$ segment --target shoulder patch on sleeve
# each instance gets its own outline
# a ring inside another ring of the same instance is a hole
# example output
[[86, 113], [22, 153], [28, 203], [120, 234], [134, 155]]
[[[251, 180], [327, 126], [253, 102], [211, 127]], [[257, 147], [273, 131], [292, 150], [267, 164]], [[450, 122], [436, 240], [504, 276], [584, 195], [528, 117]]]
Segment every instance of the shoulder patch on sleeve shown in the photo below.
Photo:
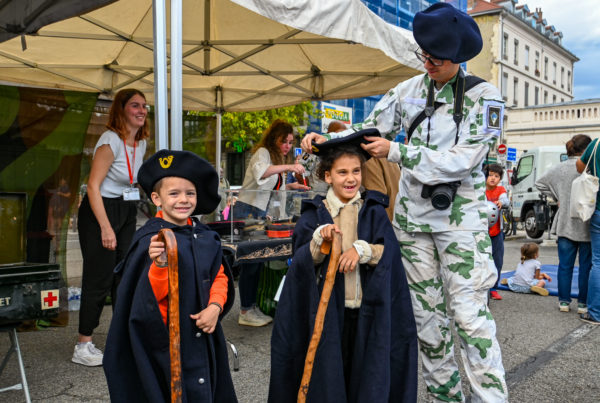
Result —
[[501, 131], [502, 129], [504, 114], [504, 106], [503, 102], [492, 100], [484, 100], [483, 107], [483, 120], [484, 128], [491, 131]]

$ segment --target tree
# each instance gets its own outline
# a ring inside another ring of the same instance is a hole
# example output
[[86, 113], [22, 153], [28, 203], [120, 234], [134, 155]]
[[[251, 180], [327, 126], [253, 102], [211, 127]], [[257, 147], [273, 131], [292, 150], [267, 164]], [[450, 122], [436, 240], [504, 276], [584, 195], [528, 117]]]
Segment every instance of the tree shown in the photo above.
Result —
[[[308, 117], [315, 116], [319, 116], [320, 113], [312, 102], [308, 101], [292, 106], [277, 108], [269, 110], [252, 112], [227, 112], [222, 115], [222, 138], [225, 142], [225, 148], [234, 150], [240, 152], [249, 149], [260, 140], [264, 132], [274, 119], [284, 119], [297, 129], [299, 134], [303, 135], [305, 130], [299, 126], [305, 126], [305, 121]], [[192, 116], [210, 116], [214, 114], [208, 112], [190, 111], [186, 112]]]

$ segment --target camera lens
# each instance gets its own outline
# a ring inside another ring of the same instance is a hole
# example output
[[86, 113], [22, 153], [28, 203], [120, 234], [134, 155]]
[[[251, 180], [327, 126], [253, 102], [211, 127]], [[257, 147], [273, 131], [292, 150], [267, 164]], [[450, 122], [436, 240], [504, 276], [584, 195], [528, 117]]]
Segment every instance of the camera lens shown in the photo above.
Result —
[[454, 191], [450, 186], [444, 185], [439, 185], [432, 191], [431, 198], [431, 202], [433, 207], [439, 210], [443, 210], [448, 209], [452, 201]]

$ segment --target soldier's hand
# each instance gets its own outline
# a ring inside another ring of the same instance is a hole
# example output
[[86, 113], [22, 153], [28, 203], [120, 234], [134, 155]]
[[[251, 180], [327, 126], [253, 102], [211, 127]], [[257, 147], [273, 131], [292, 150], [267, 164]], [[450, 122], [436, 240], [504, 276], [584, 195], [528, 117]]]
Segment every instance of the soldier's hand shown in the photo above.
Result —
[[319, 134], [312, 132], [305, 135], [301, 142], [301, 148], [302, 148], [304, 152], [311, 154], [313, 153], [312, 148], [312, 143], [313, 141], [318, 144], [325, 142], [327, 139], [323, 136]]
[[365, 144], [361, 144], [361, 147], [366, 151], [372, 156], [376, 158], [387, 158], [390, 148], [390, 141], [384, 138], [380, 137], [375, 137], [365, 136], [365, 139], [371, 143]]

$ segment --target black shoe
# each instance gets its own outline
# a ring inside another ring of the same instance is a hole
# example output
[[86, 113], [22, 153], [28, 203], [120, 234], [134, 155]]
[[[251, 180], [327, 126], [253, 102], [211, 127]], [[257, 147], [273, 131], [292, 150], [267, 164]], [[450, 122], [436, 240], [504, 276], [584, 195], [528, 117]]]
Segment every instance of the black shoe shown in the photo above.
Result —
[[589, 313], [582, 313], [584, 314], [580, 314], [580, 319], [585, 322], [588, 323], [595, 325], [600, 325], [600, 321], [598, 321], [592, 318]]

